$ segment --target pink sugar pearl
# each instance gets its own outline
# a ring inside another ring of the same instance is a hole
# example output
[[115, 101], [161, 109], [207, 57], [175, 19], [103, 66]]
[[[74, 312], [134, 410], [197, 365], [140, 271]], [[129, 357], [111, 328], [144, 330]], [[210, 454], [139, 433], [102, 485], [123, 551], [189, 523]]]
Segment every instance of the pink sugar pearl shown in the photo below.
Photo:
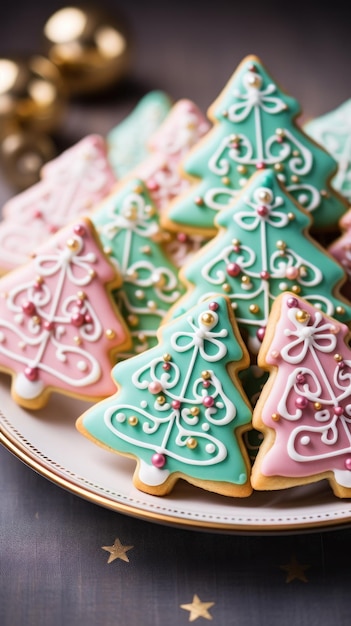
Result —
[[157, 394], [161, 392], [162, 390], [162, 384], [159, 382], [161, 381], [153, 381], [149, 383], [148, 388], [149, 392], [153, 394]]
[[166, 463], [166, 459], [164, 455], [159, 453], [155, 453], [152, 457], [151, 461], [154, 466], [159, 469], [163, 468]]

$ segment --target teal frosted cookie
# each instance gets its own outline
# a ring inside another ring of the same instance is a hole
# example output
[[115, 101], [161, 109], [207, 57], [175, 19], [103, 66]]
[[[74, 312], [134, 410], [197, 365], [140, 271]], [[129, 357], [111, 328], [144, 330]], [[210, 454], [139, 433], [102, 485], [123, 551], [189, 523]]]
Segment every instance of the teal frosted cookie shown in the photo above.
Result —
[[92, 214], [91, 218], [97, 230], [106, 254], [114, 261], [123, 280], [121, 288], [114, 292], [114, 296], [131, 332], [133, 343], [132, 351], [125, 356], [140, 352], [156, 344], [156, 333], [170, 307], [177, 301], [183, 291], [178, 275], [178, 270], [165, 253], [163, 247], [167, 234], [160, 228], [158, 212], [154, 206], [143, 182], [138, 179], [131, 179], [120, 185], [99, 206]]
[[148, 142], [150, 138], [164, 120], [170, 110], [172, 105], [172, 101], [168, 95], [161, 91], [156, 90], [146, 94], [138, 103], [130, 114], [108, 133], [107, 138], [109, 158], [112, 166], [117, 177], [122, 178], [149, 155]]
[[249, 477], [250, 465], [242, 440], [242, 433], [250, 428], [252, 411], [237, 375], [237, 371], [249, 366], [248, 354], [240, 337], [230, 305], [225, 297], [218, 296], [196, 306], [184, 316], [160, 328], [158, 345], [144, 353], [117, 364], [111, 371], [118, 390], [114, 396], [89, 408], [77, 421], [78, 430], [96, 443], [112, 451], [136, 459], [137, 463], [133, 481], [138, 489], [154, 495], [164, 495], [170, 492], [177, 480], [181, 478], [207, 490], [231, 496], [248, 496], [251, 492]]
[[201, 248], [180, 273], [180, 278], [188, 290], [167, 315], [174, 317], [183, 313], [196, 303], [219, 293], [225, 293], [230, 300], [239, 326], [252, 354], [256, 354], [264, 334], [273, 301], [281, 292], [290, 291], [303, 297], [327, 313], [344, 322], [351, 321], [351, 308], [347, 300], [340, 295], [339, 289], [346, 278], [345, 272], [335, 259], [310, 236], [308, 231], [311, 221], [310, 215], [299, 206], [271, 170], [256, 173], [234, 204], [217, 215], [216, 222], [219, 234]]
[[338, 163], [338, 170], [331, 182], [332, 186], [351, 202], [351, 98], [337, 108], [319, 117], [309, 121], [304, 127], [305, 131], [328, 151]]
[[343, 198], [333, 191], [328, 182], [337, 169], [337, 163], [322, 147], [318, 145], [298, 127], [295, 121], [301, 110], [297, 101], [282, 91], [256, 56], [249, 56], [243, 60], [221, 93], [209, 109], [208, 116], [214, 125], [211, 131], [197, 144], [183, 163], [184, 175], [193, 179], [191, 188], [171, 203], [167, 212], [167, 225], [174, 230], [182, 229], [189, 234], [196, 232], [206, 235], [216, 234], [214, 221], [217, 213], [231, 204], [256, 170], [272, 169], [287, 189], [302, 206], [313, 215], [315, 230], [323, 230], [336, 226], [346, 207]]

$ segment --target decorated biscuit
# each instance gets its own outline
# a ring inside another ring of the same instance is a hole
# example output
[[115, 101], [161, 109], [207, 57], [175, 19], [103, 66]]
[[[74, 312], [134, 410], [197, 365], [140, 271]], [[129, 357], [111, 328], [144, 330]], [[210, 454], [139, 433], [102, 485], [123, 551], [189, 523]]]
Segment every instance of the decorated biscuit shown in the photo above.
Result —
[[332, 256], [309, 236], [308, 230], [312, 217], [298, 205], [271, 169], [255, 174], [232, 206], [218, 213], [216, 220], [218, 234], [198, 252], [179, 275], [188, 290], [171, 310], [168, 315], [174, 317], [182, 313], [200, 300], [204, 300], [216, 293], [225, 293], [229, 298], [245, 340], [252, 354], [256, 354], [265, 330], [273, 301], [281, 292], [291, 291], [302, 296], [329, 314], [345, 322], [351, 320], [351, 307], [338, 291], [345, 278], [345, 272]]
[[113, 294], [131, 332], [133, 343], [132, 351], [127, 356], [144, 350], [156, 344], [157, 329], [162, 322], [171, 305], [175, 303], [182, 293], [182, 287], [178, 278], [178, 270], [162, 248], [167, 234], [160, 228], [158, 211], [154, 206], [143, 182], [138, 179], [129, 179], [119, 185], [99, 206], [91, 216], [97, 230], [105, 251], [115, 263], [123, 279], [123, 285]]
[[288, 293], [280, 296], [274, 303], [264, 339], [258, 357], [260, 366], [271, 372], [268, 381], [264, 387], [254, 410], [253, 425], [265, 435], [251, 473], [253, 487], [258, 490], [281, 489], [328, 479], [335, 494], [340, 497], [351, 497], [351, 354], [348, 342], [350, 338], [348, 328], [314, 307], [308, 302]]
[[331, 181], [332, 186], [344, 196], [351, 204], [351, 98], [333, 110], [327, 113], [306, 123], [304, 127], [305, 131], [321, 145], [331, 154], [338, 164], [338, 169], [336, 174]]
[[[150, 194], [151, 199], [159, 211], [163, 212], [173, 199], [189, 187], [189, 181], [180, 174], [179, 165], [189, 151], [209, 129], [210, 125], [203, 114], [195, 104], [189, 100], [183, 99], [175, 103], [162, 124], [151, 137], [149, 143], [150, 155], [132, 172], [144, 181]], [[182, 266], [192, 252], [199, 249], [204, 239], [198, 235], [190, 236], [180, 232], [175, 234], [167, 244], [167, 252], [178, 267]]]
[[31, 409], [38, 409], [46, 404], [52, 391], [94, 401], [110, 395], [115, 388], [110, 375], [110, 371], [118, 351], [127, 349], [130, 345], [129, 333], [111, 295], [111, 289], [117, 287], [121, 281], [114, 268], [103, 252], [91, 222], [85, 217], [48, 238], [48, 242], [39, 249], [30, 262], [10, 272], [0, 279], [0, 370], [12, 374], [11, 394], [19, 405]]
[[111, 130], [107, 135], [108, 151], [110, 161], [113, 169], [118, 179], [122, 178], [128, 174], [149, 155], [149, 150], [148, 143], [150, 138], [166, 117], [172, 105], [170, 97], [165, 93], [159, 90], [155, 90], [143, 96], [131, 113]]
[[190, 189], [172, 202], [163, 218], [163, 224], [166, 229], [212, 236], [216, 231], [214, 221], [217, 213], [230, 204], [256, 170], [273, 169], [287, 189], [306, 210], [313, 213], [315, 230], [335, 228], [346, 207], [344, 199], [331, 188], [328, 181], [337, 169], [337, 163], [323, 148], [319, 146], [296, 125], [295, 119], [301, 111], [297, 101], [284, 93], [273, 80], [259, 59], [253, 55], [243, 60], [224, 89], [209, 109], [208, 116], [213, 123], [213, 128], [191, 151], [183, 164], [184, 175], [192, 182]]
[[42, 180], [11, 199], [3, 207], [3, 220], [0, 224], [0, 273], [4, 273], [28, 261], [31, 253], [52, 234], [81, 215], [87, 215], [98, 202], [109, 193], [116, 182], [116, 178], [107, 159], [105, 140], [98, 135], [89, 135], [43, 167], [41, 172]]
[[96, 443], [113, 452], [132, 457], [137, 463], [133, 481], [138, 489], [154, 495], [164, 495], [170, 492], [177, 480], [181, 478], [207, 490], [231, 496], [248, 496], [251, 492], [249, 477], [249, 462], [242, 440], [242, 433], [250, 427], [251, 409], [237, 376], [237, 371], [248, 366], [248, 354], [238, 332], [231, 308], [225, 297], [219, 296], [196, 306], [184, 316], [160, 328], [158, 345], [144, 353], [116, 365], [112, 373], [118, 389], [115, 395], [89, 409], [77, 421], [78, 430]]
[[185, 178], [180, 176], [179, 169], [179, 164], [189, 151], [210, 128], [209, 123], [196, 105], [189, 100], [183, 99], [174, 104], [164, 121], [151, 137], [149, 142], [150, 156], [144, 160], [134, 172], [143, 179], [156, 206], [161, 211], [168, 205], [169, 201], [182, 192], [190, 185]]
[[351, 209], [349, 209], [340, 221], [340, 225], [343, 231], [342, 234], [329, 244], [328, 249], [329, 253], [340, 263], [347, 275], [347, 279], [342, 288], [342, 292], [348, 300], [351, 300]]

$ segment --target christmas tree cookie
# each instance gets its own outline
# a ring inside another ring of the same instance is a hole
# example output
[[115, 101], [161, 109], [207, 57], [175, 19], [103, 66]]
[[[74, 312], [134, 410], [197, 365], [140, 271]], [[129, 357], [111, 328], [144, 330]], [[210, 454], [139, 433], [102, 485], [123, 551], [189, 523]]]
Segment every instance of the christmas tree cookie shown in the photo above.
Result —
[[340, 221], [340, 227], [343, 233], [338, 237], [328, 246], [328, 250], [333, 257], [338, 261], [345, 271], [347, 276], [347, 280], [342, 287], [342, 292], [348, 300], [351, 300], [351, 209], [349, 209]]
[[195, 232], [210, 236], [215, 234], [214, 220], [217, 213], [230, 204], [255, 171], [265, 169], [272, 169], [299, 203], [313, 215], [316, 231], [336, 227], [339, 219], [346, 209], [345, 200], [330, 188], [328, 180], [337, 170], [337, 163], [323, 148], [319, 146], [296, 125], [295, 120], [301, 110], [296, 100], [285, 94], [273, 80], [259, 59], [253, 55], [244, 59], [222, 92], [209, 109], [208, 116], [213, 123], [213, 128], [193, 149], [183, 163], [184, 174], [189, 177], [192, 183], [191, 188], [171, 203], [163, 220], [165, 228], [172, 230], [181, 229], [190, 234]]
[[106, 144], [104, 139], [98, 135], [89, 135], [42, 168], [41, 174], [42, 180], [11, 199], [3, 207], [3, 220], [0, 224], [0, 274], [26, 263], [32, 252], [58, 230], [79, 216], [88, 214], [94, 205], [109, 193], [117, 181], [108, 161]]
[[337, 108], [319, 117], [309, 121], [304, 127], [305, 131], [331, 154], [338, 164], [338, 170], [331, 182], [332, 186], [344, 196], [351, 204], [351, 98]]
[[339, 264], [316, 242], [308, 234], [311, 218], [286, 191], [272, 170], [256, 173], [233, 205], [217, 214], [216, 225], [218, 232], [216, 236], [194, 255], [188, 265], [179, 273], [188, 290], [168, 314], [174, 317], [182, 313], [200, 300], [206, 299], [215, 293], [224, 293], [229, 297], [240, 328], [251, 352], [257, 353], [274, 299], [283, 291], [291, 291], [302, 296], [330, 315], [334, 315], [342, 321], [351, 321], [351, 308], [339, 293], [339, 287], [345, 279], [345, 273]]
[[129, 334], [111, 295], [111, 289], [117, 287], [121, 281], [114, 268], [103, 252], [92, 224], [87, 218], [82, 218], [77, 222], [68, 226], [49, 238], [48, 242], [39, 249], [30, 262], [10, 272], [0, 279], [0, 370], [12, 375], [11, 392], [14, 400], [21, 406], [31, 409], [38, 409], [46, 404], [52, 391], [57, 391], [72, 396], [94, 401], [110, 395], [115, 389], [110, 375], [110, 371], [118, 351], [128, 349], [131, 342]]
[[169, 493], [179, 478], [210, 491], [232, 496], [248, 496], [251, 492], [249, 477], [249, 461], [241, 439], [243, 432], [250, 427], [251, 409], [237, 377], [237, 371], [248, 366], [248, 354], [238, 332], [230, 305], [224, 296], [218, 296], [193, 308], [185, 316], [159, 328], [159, 344], [148, 351], [116, 365], [112, 371], [118, 390], [116, 394], [90, 408], [77, 421], [78, 430], [96, 443], [110, 450], [137, 459], [137, 465], [134, 476], [134, 484], [138, 489], [154, 495], [164, 495]]
[[[164, 121], [149, 140], [150, 155], [132, 172], [145, 182], [151, 198], [160, 213], [165, 210], [169, 202], [189, 187], [189, 181], [180, 174], [179, 165], [189, 151], [209, 129], [209, 124], [203, 114], [195, 104], [189, 100], [183, 99], [174, 104]], [[167, 244], [166, 250], [176, 265], [181, 267], [190, 254], [201, 246], [204, 238], [194, 235], [190, 237], [180, 232], [173, 236]]]
[[155, 90], [143, 96], [131, 113], [108, 133], [107, 138], [109, 159], [113, 169], [118, 179], [122, 178], [128, 174], [149, 155], [149, 151], [148, 143], [150, 138], [166, 117], [172, 106], [172, 102], [168, 95], [161, 91]]
[[178, 279], [178, 270], [166, 254], [162, 245], [166, 236], [160, 227], [157, 209], [153, 204], [143, 182], [139, 179], [132, 179], [124, 182], [100, 204], [91, 216], [105, 251], [116, 264], [123, 280], [123, 284], [114, 294], [119, 307], [129, 327], [133, 341], [133, 350], [128, 355], [142, 351], [156, 344], [156, 332], [170, 306], [176, 302], [182, 292], [182, 286]]
[[291, 294], [282, 294], [274, 303], [266, 333], [258, 358], [260, 366], [271, 372], [268, 381], [264, 387], [254, 410], [253, 425], [265, 435], [252, 470], [252, 484], [255, 489], [280, 489], [314, 482], [324, 479], [329, 481], [336, 496], [351, 497], [351, 357], [348, 327], [321, 312], [306, 301]]
[[150, 151], [149, 156], [134, 170], [135, 174], [144, 180], [154, 203], [161, 212], [167, 206], [169, 201], [186, 189], [189, 185], [188, 181], [180, 175], [179, 164], [189, 151], [209, 129], [210, 125], [203, 114], [191, 100], [182, 99], [174, 104], [164, 121], [151, 137], [148, 144]]

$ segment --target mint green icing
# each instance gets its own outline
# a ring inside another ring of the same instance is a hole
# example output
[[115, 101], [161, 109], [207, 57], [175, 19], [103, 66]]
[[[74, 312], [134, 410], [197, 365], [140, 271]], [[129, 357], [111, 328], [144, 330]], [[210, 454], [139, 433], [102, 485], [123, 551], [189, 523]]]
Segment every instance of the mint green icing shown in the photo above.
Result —
[[125, 319], [130, 330], [133, 342], [132, 354], [146, 349], [156, 344], [156, 332], [170, 306], [175, 303], [184, 290], [178, 278], [178, 270], [163, 250], [162, 244], [164, 234], [159, 225], [159, 216], [142, 181], [138, 179], [132, 179], [120, 186], [103, 201], [91, 217], [105, 251], [115, 263], [123, 279], [122, 287], [115, 291], [114, 295], [122, 315]]
[[109, 159], [116, 175], [120, 180], [149, 155], [148, 142], [150, 138], [167, 116], [172, 106], [172, 102], [168, 95], [161, 91], [156, 90], [146, 94], [138, 103], [131, 113], [111, 130], [107, 136], [108, 152]]
[[351, 98], [333, 110], [312, 120], [305, 124], [304, 129], [307, 133], [327, 150], [338, 163], [338, 170], [331, 182], [332, 186], [343, 195], [351, 202]]
[[316, 144], [296, 125], [295, 119], [301, 111], [298, 102], [284, 93], [273, 80], [257, 57], [246, 57], [208, 112], [214, 124], [206, 139], [199, 144], [184, 161], [183, 168], [187, 174], [199, 179], [188, 192], [181, 196], [170, 206], [167, 217], [174, 224], [178, 224], [185, 229], [198, 229], [209, 233], [213, 230], [216, 213], [229, 205], [257, 169], [268, 168], [274, 170], [289, 191], [302, 206], [313, 214], [316, 229], [325, 229], [336, 224], [346, 208], [341, 197], [334, 193], [328, 182], [337, 169], [337, 163], [324, 149]]
[[[241, 486], [248, 481], [248, 459], [244, 459], [241, 447], [235, 432], [237, 428], [250, 424], [252, 412], [239, 381], [228, 374], [227, 364], [234, 361], [238, 367], [243, 355], [243, 349], [236, 339], [229, 316], [228, 304], [225, 298], [218, 296], [208, 302], [199, 304], [183, 317], [161, 327], [161, 342], [152, 349], [116, 365], [111, 372], [119, 390], [114, 396], [91, 407], [81, 418], [83, 426], [89, 435], [115, 452], [130, 454], [141, 460], [147, 469], [152, 468], [152, 457], [156, 452], [165, 456], [164, 469], [168, 475], [179, 471], [186, 477], [210, 481], [222, 481]], [[209, 408], [204, 405], [203, 400], [205, 396], [213, 397], [213, 406]], [[161, 390], [150, 391], [150, 383], [159, 384]], [[215, 303], [218, 307], [215, 312], [209, 303]], [[211, 316], [204, 321], [203, 317], [206, 313]], [[195, 441], [195, 445], [189, 447], [187, 443]], [[158, 402], [160, 397], [164, 399], [163, 403]], [[194, 410], [198, 409], [198, 415], [194, 415]]]
[[172, 309], [170, 315], [176, 317], [198, 302], [218, 293], [225, 293], [230, 299], [244, 337], [253, 353], [257, 352], [259, 345], [256, 335], [257, 331], [265, 328], [273, 301], [282, 291], [293, 291], [330, 315], [344, 322], [351, 319], [351, 307], [343, 300], [334, 295], [337, 285], [345, 279], [345, 273], [341, 266], [312, 239], [303, 235], [310, 223], [310, 216], [301, 209], [284, 189], [273, 172], [268, 170], [256, 174], [233, 206], [220, 212], [216, 219], [216, 226], [220, 229], [217, 235], [192, 257], [191, 263], [186, 267], [182, 276], [190, 285], [189, 290]]

